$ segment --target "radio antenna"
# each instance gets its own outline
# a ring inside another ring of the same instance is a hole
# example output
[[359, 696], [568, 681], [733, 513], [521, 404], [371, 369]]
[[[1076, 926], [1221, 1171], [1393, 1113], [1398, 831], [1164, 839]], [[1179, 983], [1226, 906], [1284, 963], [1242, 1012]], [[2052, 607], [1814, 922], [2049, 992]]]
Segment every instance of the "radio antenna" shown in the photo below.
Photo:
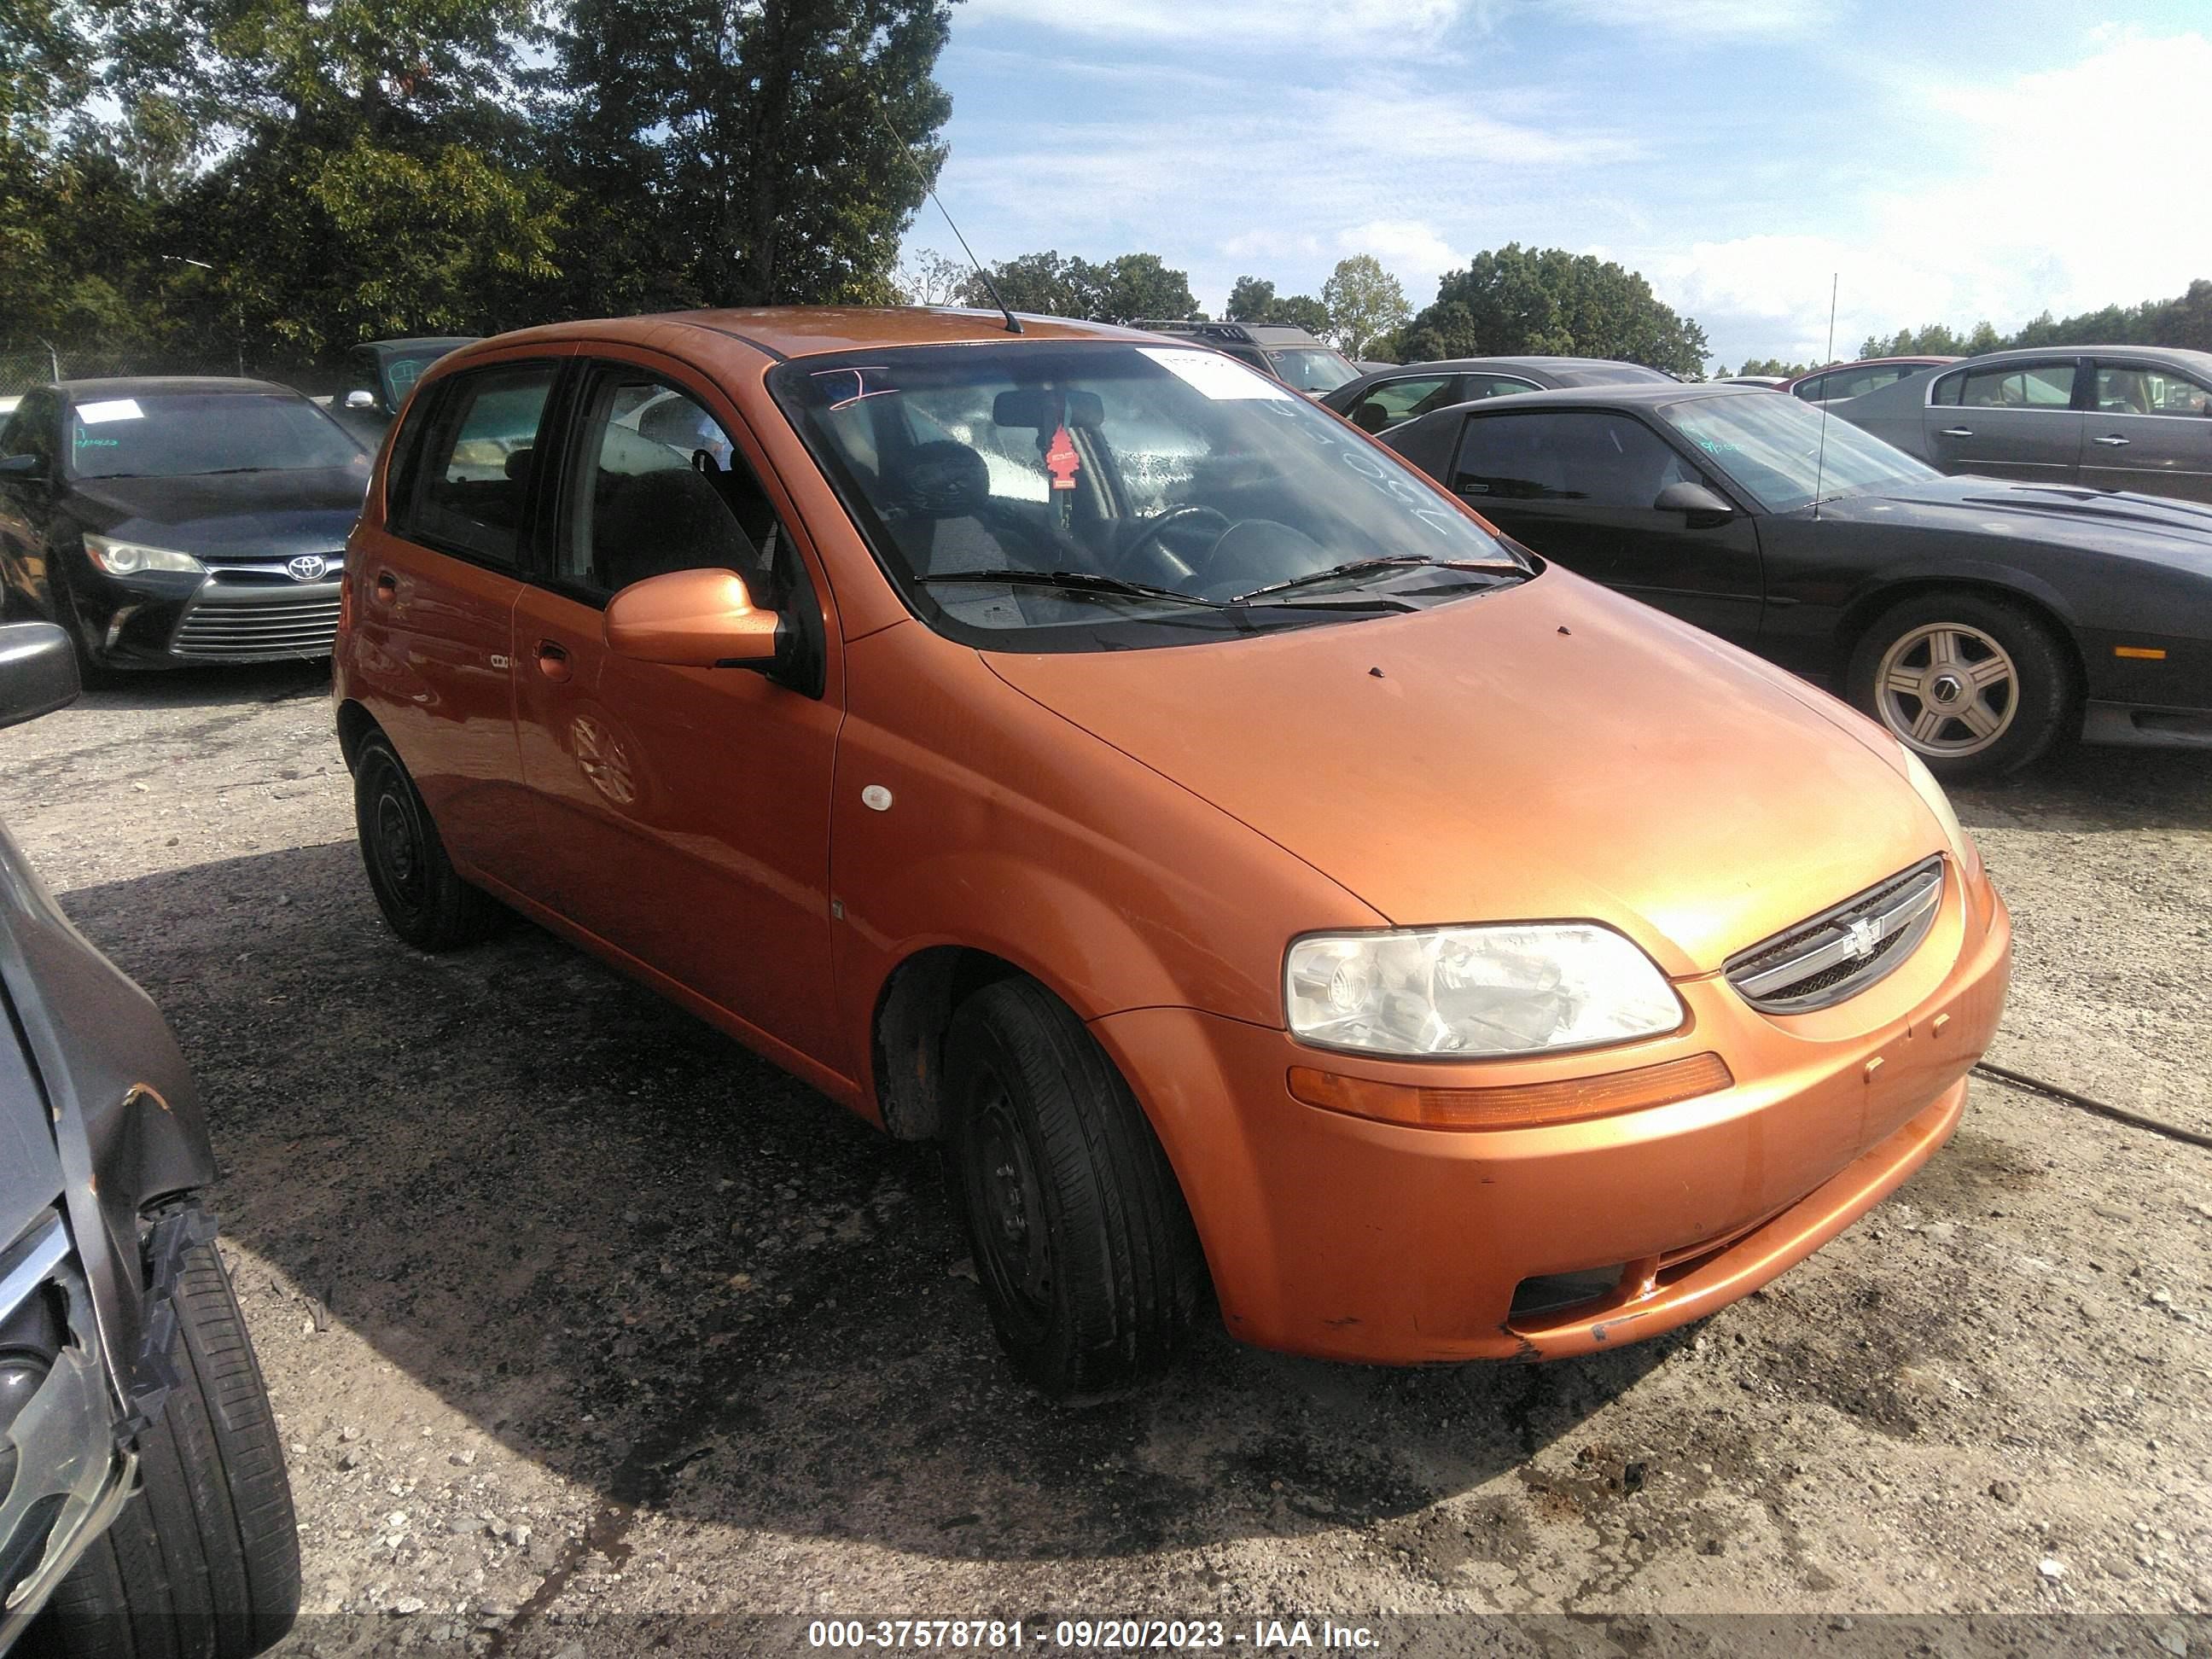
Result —
[[[1816, 479], [1814, 497], [1814, 519], [1817, 521], [1820, 510], [1825, 461], [1825, 444], [1829, 416], [1827, 400], [1822, 400], [1818, 454], [1816, 459]], [[1838, 294], [1839, 288], [1839, 273], [1832, 273], [1832, 299], [1826, 349], [1826, 362], [1832, 364], [1834, 361], [1833, 348]]]
[[881, 122], [902, 155], [905, 156], [928, 199], [938, 207], [975, 270], [986, 292], [1004, 319], [1006, 331], [1018, 335], [1024, 332], [1018, 320], [1006, 305], [988, 272], [973, 253], [958, 228], [915, 160], [911, 150], [891, 122], [885, 102], [870, 76], [869, 89]]

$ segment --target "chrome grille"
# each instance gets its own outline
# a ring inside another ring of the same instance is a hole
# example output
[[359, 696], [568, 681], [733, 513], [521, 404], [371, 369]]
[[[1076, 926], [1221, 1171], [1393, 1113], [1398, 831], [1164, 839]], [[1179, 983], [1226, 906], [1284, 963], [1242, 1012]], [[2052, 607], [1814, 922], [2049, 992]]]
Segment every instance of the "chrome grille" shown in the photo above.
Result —
[[1752, 1006], [1772, 1013], [1799, 1013], [1833, 1006], [1872, 986], [1907, 959], [1926, 934], [1940, 908], [1944, 870], [1941, 856], [1930, 859], [1729, 959], [1724, 969], [1729, 981]]
[[175, 656], [234, 660], [327, 655], [332, 649], [338, 622], [340, 603], [337, 595], [287, 603], [226, 603], [219, 587], [205, 592], [187, 611], [172, 639], [170, 648]]

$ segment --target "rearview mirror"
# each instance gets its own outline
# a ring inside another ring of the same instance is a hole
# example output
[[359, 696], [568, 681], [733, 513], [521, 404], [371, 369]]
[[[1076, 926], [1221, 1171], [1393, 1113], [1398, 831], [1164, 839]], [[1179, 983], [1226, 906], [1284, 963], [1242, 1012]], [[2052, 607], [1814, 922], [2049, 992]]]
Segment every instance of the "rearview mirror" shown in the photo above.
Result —
[[0, 626], [0, 728], [20, 724], [66, 706], [79, 696], [80, 680], [76, 657], [68, 635], [60, 627], [47, 622], [26, 622]]
[[1699, 482], [1685, 480], [1669, 483], [1659, 494], [1654, 505], [1656, 511], [1684, 513], [1692, 523], [1718, 524], [1735, 516], [1735, 507], [1711, 489]]
[[604, 621], [605, 642], [616, 654], [635, 660], [680, 666], [770, 668], [778, 658], [782, 630], [778, 615], [754, 608], [743, 578], [726, 568], [699, 568], [671, 572], [646, 579], [621, 590], [607, 604]]

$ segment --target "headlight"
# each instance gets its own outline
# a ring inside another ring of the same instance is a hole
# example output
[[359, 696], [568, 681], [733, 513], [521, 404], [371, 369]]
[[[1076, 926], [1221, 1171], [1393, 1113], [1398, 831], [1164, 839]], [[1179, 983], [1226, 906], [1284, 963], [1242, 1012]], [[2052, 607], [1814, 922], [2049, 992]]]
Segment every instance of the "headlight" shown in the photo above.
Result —
[[1952, 849], [1960, 860], [1962, 874], [1971, 878], [1980, 868], [1979, 851], [1958, 819], [1944, 790], [1917, 754], [1900, 743], [1908, 776], [1915, 790], [1942, 826]]
[[1655, 963], [1621, 935], [1590, 922], [1485, 926], [1305, 936], [1291, 943], [1285, 962], [1285, 1009], [1291, 1034], [1316, 1045], [1367, 1053], [1412, 1056], [1498, 1056], [1592, 1047], [1674, 1031], [1686, 1018], [1681, 1003]]
[[87, 553], [95, 565], [111, 575], [125, 575], [147, 571], [167, 571], [195, 574], [204, 573], [204, 568], [198, 559], [184, 552], [95, 535], [87, 534], [83, 539]]

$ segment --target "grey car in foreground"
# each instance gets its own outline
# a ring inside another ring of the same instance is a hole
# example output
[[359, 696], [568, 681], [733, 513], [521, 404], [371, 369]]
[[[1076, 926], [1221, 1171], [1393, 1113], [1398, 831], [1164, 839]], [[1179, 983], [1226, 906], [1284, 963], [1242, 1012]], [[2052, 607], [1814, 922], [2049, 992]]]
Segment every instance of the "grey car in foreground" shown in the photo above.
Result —
[[[70, 926], [3, 826], [0, 830], [0, 1653], [22, 1639], [28, 1652], [70, 1656], [185, 1654], [242, 1659], [276, 1642], [292, 1625], [299, 1601], [299, 1552], [289, 1482], [266, 1390], [202, 1199], [216, 1172], [198, 1097], [169, 1030], [149, 999]], [[35, 622], [0, 626], [0, 725], [12, 725], [68, 703], [78, 687], [71, 648], [58, 627]]]
[[1614, 360], [1557, 356], [1494, 356], [1440, 361], [1382, 368], [1325, 393], [1319, 401], [1364, 430], [1376, 434], [1431, 410], [1474, 399], [1548, 389], [1627, 383], [1680, 384], [1664, 371]]
[[1976, 357], [1827, 405], [1832, 412], [1946, 473], [1971, 474], [2212, 501], [2212, 353], [2169, 348], [2113, 345], [2014, 349]]
[[2212, 507], [2150, 496], [1970, 477], [1952, 478], [1795, 398], [1760, 389], [1708, 384], [1603, 386], [1484, 399], [1407, 422], [1382, 440], [1528, 549], [1843, 692], [1942, 775], [1954, 777], [2026, 766], [2061, 739], [2212, 750]]

